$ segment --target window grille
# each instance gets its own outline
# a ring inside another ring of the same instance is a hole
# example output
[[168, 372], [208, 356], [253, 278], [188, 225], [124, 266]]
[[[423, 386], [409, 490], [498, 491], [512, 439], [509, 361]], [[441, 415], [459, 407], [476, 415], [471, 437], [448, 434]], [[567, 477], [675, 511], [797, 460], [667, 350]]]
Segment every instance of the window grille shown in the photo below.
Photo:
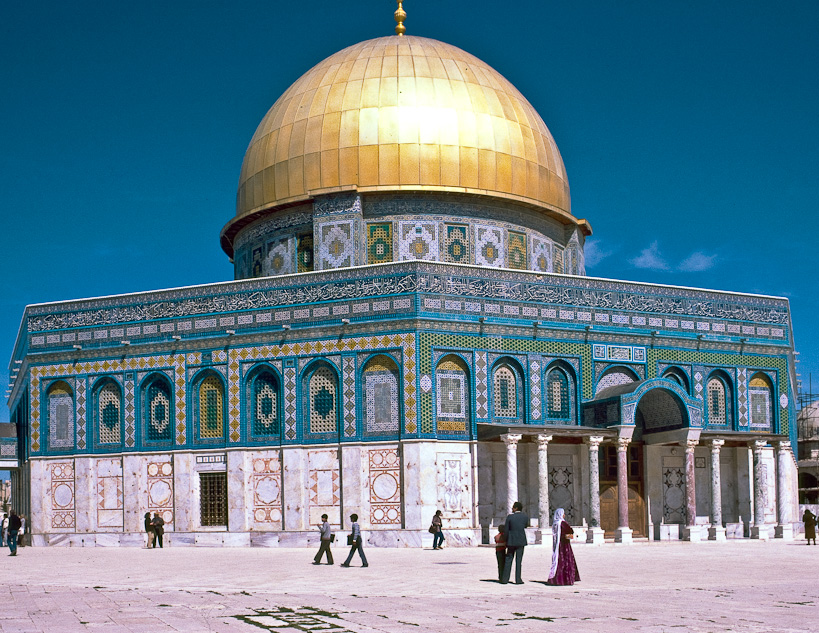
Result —
[[214, 376], [208, 376], [201, 382], [199, 390], [199, 415], [200, 437], [210, 439], [223, 437], [223, 405], [222, 384], [220, 380]]
[[771, 388], [770, 384], [761, 374], [757, 373], [751, 379], [748, 385], [751, 420], [751, 425], [755, 427], [761, 427], [770, 428], [772, 418], [771, 411]]
[[149, 440], [169, 440], [172, 434], [170, 388], [163, 380], [157, 379], [149, 386], [147, 392], [146, 412], [147, 424], [147, 435]]
[[722, 425], [726, 424], [726, 399], [725, 388], [721, 381], [716, 378], [711, 378], [707, 384], [708, 402], [709, 409], [708, 414], [708, 423], [714, 425]]
[[200, 473], [200, 521], [202, 526], [227, 526], [227, 474], [223, 473]]
[[494, 378], [494, 388], [495, 392], [494, 404], [495, 416], [500, 417], [517, 417], [517, 403], [516, 380], [514, 372], [508, 366], [502, 366], [495, 371]]
[[100, 443], [119, 443], [121, 440], [121, 396], [119, 388], [113, 382], [108, 382], [98, 392], [97, 401], [98, 430]]
[[335, 374], [328, 367], [320, 367], [312, 373], [309, 382], [310, 433], [332, 433], [337, 431], [337, 386]]
[[553, 419], [565, 419], [569, 418], [569, 404], [568, 381], [566, 375], [560, 369], [554, 369], [549, 372], [547, 381], [548, 395], [548, 408], [547, 417]]
[[254, 381], [253, 431], [255, 435], [278, 435], [280, 431], [280, 424], [278, 402], [279, 402], [277, 385], [274, 376], [266, 371], [259, 374]]
[[67, 384], [60, 382], [51, 387], [48, 394], [49, 444], [51, 448], [73, 448], [74, 404], [73, 393]]

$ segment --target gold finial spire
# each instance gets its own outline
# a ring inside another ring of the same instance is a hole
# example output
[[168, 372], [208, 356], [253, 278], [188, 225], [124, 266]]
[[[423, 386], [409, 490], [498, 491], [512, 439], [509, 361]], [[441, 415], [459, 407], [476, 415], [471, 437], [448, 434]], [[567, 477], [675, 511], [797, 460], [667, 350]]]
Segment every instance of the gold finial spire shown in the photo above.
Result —
[[397, 0], [398, 8], [394, 14], [394, 18], [397, 23], [395, 31], [398, 36], [403, 36], [406, 31], [406, 28], [403, 23], [407, 15], [402, 6], [402, 0]]

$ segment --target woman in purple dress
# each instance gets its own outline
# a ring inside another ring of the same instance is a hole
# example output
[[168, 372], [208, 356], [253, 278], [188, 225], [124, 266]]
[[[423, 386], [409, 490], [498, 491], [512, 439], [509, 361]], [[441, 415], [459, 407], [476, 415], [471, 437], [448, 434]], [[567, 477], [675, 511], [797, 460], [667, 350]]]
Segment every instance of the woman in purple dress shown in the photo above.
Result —
[[565, 519], [565, 513], [563, 508], [559, 508], [555, 512], [552, 526], [553, 536], [552, 563], [548, 581], [549, 585], [571, 585], [581, 580], [571, 546], [571, 541], [573, 530]]

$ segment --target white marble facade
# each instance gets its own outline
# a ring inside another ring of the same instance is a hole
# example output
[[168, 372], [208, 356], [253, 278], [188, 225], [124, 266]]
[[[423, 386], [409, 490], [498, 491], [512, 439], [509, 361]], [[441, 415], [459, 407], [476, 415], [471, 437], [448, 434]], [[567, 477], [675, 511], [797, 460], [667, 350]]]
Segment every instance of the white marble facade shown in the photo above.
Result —
[[[350, 527], [349, 515], [356, 512], [372, 546], [419, 546], [432, 539], [426, 530], [436, 509], [443, 509], [450, 544], [474, 545], [480, 542], [480, 530], [474, 517], [476, 480], [473, 443], [417, 441], [402, 444], [359, 444], [265, 449], [43, 459], [31, 459], [32, 535], [34, 545], [67, 545], [71, 546], [118, 545], [144, 545], [143, 518], [145, 512], [159, 512], [166, 521], [166, 542], [172, 545], [302, 546], [314, 543], [321, 515], [327, 513], [333, 526], [342, 533]], [[202, 526], [200, 503], [200, 476], [204, 473], [225, 473], [227, 488], [227, 526]]]

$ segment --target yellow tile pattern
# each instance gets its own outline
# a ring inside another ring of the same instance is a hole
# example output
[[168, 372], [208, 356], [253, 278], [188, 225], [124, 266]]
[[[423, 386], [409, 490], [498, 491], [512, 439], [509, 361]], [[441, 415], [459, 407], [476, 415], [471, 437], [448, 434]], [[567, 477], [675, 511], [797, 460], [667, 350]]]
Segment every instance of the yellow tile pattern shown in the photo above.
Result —
[[529, 202], [570, 215], [569, 187], [563, 162], [553, 137], [535, 109], [510, 82], [484, 62], [454, 46], [426, 38], [390, 36], [362, 42], [330, 56], [303, 75], [278, 99], [259, 125], [244, 158], [237, 199], [237, 218], [270, 206], [306, 199], [312, 195], [357, 187], [359, 191], [408, 190], [431, 190], [481, 193]]

